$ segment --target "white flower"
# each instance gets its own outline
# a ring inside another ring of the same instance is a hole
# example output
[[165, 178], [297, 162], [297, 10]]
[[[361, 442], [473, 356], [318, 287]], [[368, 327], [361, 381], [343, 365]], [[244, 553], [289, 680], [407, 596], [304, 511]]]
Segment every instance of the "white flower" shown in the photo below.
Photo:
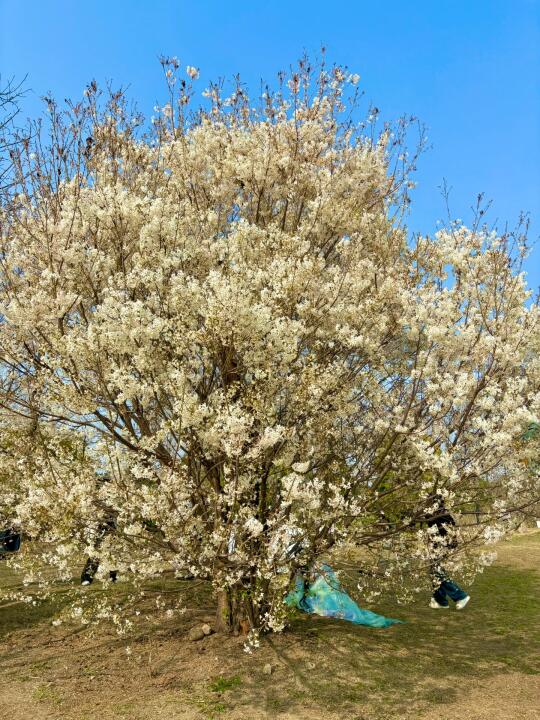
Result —
[[257, 537], [263, 532], [264, 526], [260, 521], [253, 517], [249, 517], [244, 524], [244, 527], [249, 534], [253, 537]]
[[189, 77], [194, 80], [198, 79], [199, 75], [199, 71], [197, 68], [188, 65], [186, 68], [186, 72]]
[[264, 432], [259, 441], [258, 445], [262, 450], [267, 449], [277, 444], [283, 437], [285, 429], [281, 426], [277, 425], [279, 426], [265, 428]]
[[493, 527], [488, 525], [483, 532], [483, 536], [486, 544], [495, 544], [503, 537], [504, 533], [500, 528]]

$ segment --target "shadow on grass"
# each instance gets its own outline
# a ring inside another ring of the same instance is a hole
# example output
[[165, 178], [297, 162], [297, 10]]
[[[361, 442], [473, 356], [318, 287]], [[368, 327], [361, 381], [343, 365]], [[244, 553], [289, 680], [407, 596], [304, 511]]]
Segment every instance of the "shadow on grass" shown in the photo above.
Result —
[[51, 620], [61, 609], [64, 603], [61, 597], [55, 596], [53, 600], [37, 601], [35, 605], [20, 602], [16, 603], [11, 603], [0, 606], [0, 639], [14, 630], [25, 629], [29, 629], [39, 623]]
[[266, 640], [278, 661], [294, 681], [294, 693], [284, 692], [288, 685], [275, 683], [268, 691], [268, 707], [274, 709], [290, 707], [292, 701], [310, 701], [334, 711], [350, 711], [352, 706], [377, 706], [379, 714], [388, 710], [405, 717], [412, 710], [450, 702], [458, 697], [461, 683], [471, 677], [479, 678], [510, 671], [531, 674], [540, 673], [540, 630], [539, 577], [534, 571], [495, 566], [481, 575], [470, 589], [472, 599], [465, 611], [435, 611], [427, 607], [429, 596], [419, 598], [417, 605], [398, 610], [389, 602], [379, 604], [375, 610], [386, 615], [405, 619], [407, 624], [380, 630], [353, 626], [329, 619], [296, 617], [287, 636]]

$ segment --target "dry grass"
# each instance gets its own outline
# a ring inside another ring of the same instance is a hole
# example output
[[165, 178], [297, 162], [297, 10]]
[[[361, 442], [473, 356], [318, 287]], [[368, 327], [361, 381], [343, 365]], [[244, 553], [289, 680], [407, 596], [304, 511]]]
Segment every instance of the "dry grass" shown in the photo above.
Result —
[[[382, 720], [409, 718], [448, 720], [459, 717], [469, 720], [532, 720], [537, 717], [540, 661], [539, 602], [540, 532], [517, 537], [499, 548], [499, 562], [479, 577], [471, 589], [472, 601], [464, 612], [435, 612], [427, 607], [428, 594], [411, 607], [398, 607], [389, 600], [373, 608], [388, 615], [405, 619], [407, 624], [383, 630], [356, 627], [343, 622], [297, 615], [289, 632], [265, 639], [253, 657], [243, 653], [243, 639], [214, 635], [194, 644], [186, 639], [187, 630], [196, 623], [213, 618], [208, 591], [196, 592], [197, 601], [179, 623], [156, 618], [156, 624], [139, 627], [128, 640], [103, 627], [93, 637], [76, 626], [55, 628], [49, 622], [65, 597], [66, 588], [60, 586], [55, 601], [33, 608], [14, 604], [0, 607], [0, 716], [14, 720], [47, 719], [61, 720], [161, 720], [257, 720], [265, 718], [325, 720]], [[180, 582], [180, 592], [192, 593], [193, 584]], [[2, 568], [0, 582], [17, 582]], [[272, 676], [263, 673], [265, 663], [272, 663]], [[114, 592], [126, 592], [120, 585]], [[128, 643], [133, 652], [126, 656]]]

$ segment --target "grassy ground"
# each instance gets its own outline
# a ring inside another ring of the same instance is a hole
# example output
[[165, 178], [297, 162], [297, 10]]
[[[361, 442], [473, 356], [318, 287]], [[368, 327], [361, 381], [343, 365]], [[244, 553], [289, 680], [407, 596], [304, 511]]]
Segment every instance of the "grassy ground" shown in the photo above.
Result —
[[[540, 533], [530, 533], [498, 547], [499, 561], [478, 578], [470, 590], [473, 599], [464, 611], [434, 611], [427, 608], [428, 593], [412, 606], [400, 607], [387, 600], [373, 609], [408, 622], [382, 631], [299, 614], [288, 633], [263, 639], [260, 650], [250, 657], [243, 652], [243, 639], [213, 635], [197, 643], [188, 641], [186, 632], [198, 622], [213, 619], [210, 596], [187, 582], [181, 586], [192, 609], [173, 624], [157, 616], [153, 625], [140, 628], [127, 640], [104, 628], [92, 636], [75, 626], [52, 627], [51, 619], [65, 597], [65, 588], [60, 588], [53, 602], [34, 607], [11, 604], [0, 608], [0, 716], [12, 720], [49, 719], [210, 720], [308, 719], [389, 720], [410, 718], [448, 720], [458, 717], [468, 720], [536, 720], [540, 703], [540, 602]], [[0, 566], [0, 584], [17, 583], [16, 579]], [[273, 673], [267, 676], [262, 668], [269, 663]]]

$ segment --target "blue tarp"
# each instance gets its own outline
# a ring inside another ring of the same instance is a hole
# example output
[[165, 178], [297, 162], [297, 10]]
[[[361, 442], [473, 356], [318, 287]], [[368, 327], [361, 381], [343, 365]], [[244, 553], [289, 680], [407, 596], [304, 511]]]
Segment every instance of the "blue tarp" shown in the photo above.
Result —
[[340, 583], [332, 569], [327, 565], [320, 566], [320, 572], [312, 583], [306, 583], [303, 575], [298, 573], [295, 580], [295, 588], [285, 597], [285, 603], [290, 607], [295, 607], [305, 612], [325, 617], [331, 617], [346, 620], [350, 622], [376, 628], [387, 627], [404, 621], [387, 618], [367, 610], [361, 609], [342, 588]]

